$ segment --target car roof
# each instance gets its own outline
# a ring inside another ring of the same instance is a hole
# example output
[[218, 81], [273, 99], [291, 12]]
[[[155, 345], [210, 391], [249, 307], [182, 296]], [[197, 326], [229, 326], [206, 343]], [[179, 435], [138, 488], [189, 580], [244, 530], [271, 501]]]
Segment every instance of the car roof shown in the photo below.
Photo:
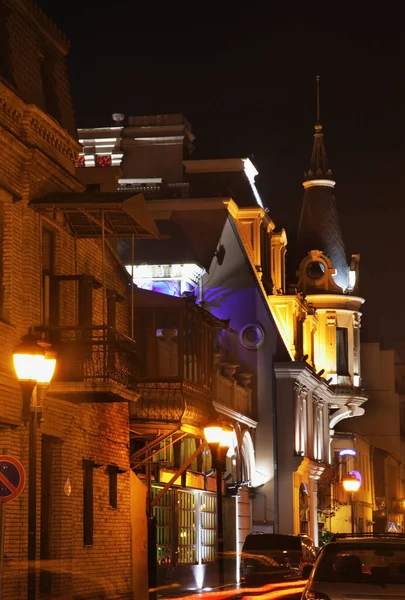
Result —
[[356, 545], [373, 544], [394, 544], [398, 543], [405, 544], [405, 535], [401, 534], [377, 534], [369, 533], [367, 534], [335, 534], [331, 541], [326, 545], [333, 544], [331, 545], [340, 544]]

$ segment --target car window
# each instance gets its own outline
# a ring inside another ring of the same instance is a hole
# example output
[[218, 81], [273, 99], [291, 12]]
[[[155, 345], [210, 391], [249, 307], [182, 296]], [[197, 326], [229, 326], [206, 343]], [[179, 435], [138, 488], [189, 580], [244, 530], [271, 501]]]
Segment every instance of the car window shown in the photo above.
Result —
[[299, 537], [276, 534], [253, 534], [246, 537], [243, 547], [243, 552], [253, 551], [284, 550], [290, 550], [301, 551], [301, 541]]
[[390, 583], [405, 584], [405, 545], [399, 544], [376, 543], [370, 544], [345, 544], [329, 544], [324, 550], [313, 576], [315, 581], [367, 584], [375, 583], [384, 585]]

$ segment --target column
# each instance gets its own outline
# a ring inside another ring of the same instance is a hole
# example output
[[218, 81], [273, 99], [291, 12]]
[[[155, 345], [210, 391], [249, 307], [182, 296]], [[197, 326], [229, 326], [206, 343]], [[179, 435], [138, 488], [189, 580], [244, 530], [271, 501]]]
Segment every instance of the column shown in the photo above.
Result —
[[318, 495], [317, 497], [318, 490], [318, 485], [316, 480], [310, 475], [309, 484], [310, 513], [310, 535], [314, 542], [315, 546], [319, 546], [318, 523]]

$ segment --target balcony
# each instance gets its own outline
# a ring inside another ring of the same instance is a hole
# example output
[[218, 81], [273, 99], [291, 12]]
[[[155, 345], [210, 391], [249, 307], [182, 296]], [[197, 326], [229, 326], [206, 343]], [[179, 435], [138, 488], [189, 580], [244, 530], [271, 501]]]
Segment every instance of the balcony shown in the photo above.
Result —
[[89, 327], [68, 326], [52, 327], [46, 329], [49, 339], [58, 355], [56, 371], [48, 393], [55, 396], [77, 402], [102, 401], [136, 401], [139, 396], [137, 392], [137, 385], [142, 375], [142, 369], [141, 364], [134, 340], [114, 329], [103, 324]]
[[139, 383], [138, 387], [139, 399], [137, 403], [130, 406], [130, 418], [140, 422], [160, 422], [180, 424], [198, 428], [201, 424], [213, 410], [210, 389], [189, 380], [176, 378], [168, 379], [162, 378], [154, 381], [146, 380]]
[[213, 350], [213, 330], [227, 327], [227, 323], [219, 320], [196, 304], [193, 298], [178, 297], [137, 289], [135, 293], [135, 316], [136, 336], [145, 358], [145, 378], [138, 384], [139, 400], [131, 409], [131, 420], [137, 423], [151, 421], [198, 429], [214, 412], [212, 400]]

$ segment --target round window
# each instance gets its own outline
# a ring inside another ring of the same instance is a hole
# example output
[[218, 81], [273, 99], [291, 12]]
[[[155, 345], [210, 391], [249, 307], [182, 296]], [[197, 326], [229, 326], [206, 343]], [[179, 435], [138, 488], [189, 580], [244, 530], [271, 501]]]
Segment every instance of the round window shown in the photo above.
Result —
[[321, 278], [325, 272], [325, 268], [324, 264], [318, 261], [313, 261], [308, 264], [306, 271], [307, 271], [307, 275], [312, 279], [317, 280]]
[[265, 333], [262, 327], [256, 324], [248, 324], [242, 328], [239, 337], [242, 344], [245, 348], [250, 349], [257, 349], [261, 347], [264, 342]]

